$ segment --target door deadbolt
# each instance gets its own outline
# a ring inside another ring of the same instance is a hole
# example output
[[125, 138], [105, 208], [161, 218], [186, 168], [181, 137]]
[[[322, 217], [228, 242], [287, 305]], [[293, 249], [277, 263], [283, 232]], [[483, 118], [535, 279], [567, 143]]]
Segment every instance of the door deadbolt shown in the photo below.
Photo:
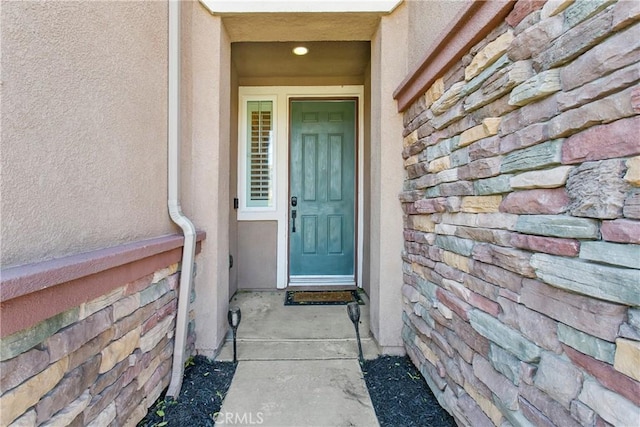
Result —
[[296, 207], [297, 205], [297, 198], [298, 197], [295, 196], [291, 197], [291, 205], [292, 207]]

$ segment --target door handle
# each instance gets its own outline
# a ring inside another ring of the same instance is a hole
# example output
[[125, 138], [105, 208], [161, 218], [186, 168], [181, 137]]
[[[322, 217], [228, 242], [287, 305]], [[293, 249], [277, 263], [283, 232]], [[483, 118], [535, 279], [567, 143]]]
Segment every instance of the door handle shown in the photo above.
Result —
[[292, 232], [295, 233], [296, 231], [296, 222], [297, 212], [296, 210], [292, 210], [292, 222], [293, 220], [292, 227]]
[[291, 205], [292, 207], [296, 207], [297, 205], [297, 201], [298, 201], [296, 196], [292, 196], [291, 199]]

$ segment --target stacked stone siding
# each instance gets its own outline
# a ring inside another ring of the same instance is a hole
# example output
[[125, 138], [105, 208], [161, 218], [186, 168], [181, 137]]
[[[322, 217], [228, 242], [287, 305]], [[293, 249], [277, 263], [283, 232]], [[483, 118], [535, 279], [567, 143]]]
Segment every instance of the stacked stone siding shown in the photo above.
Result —
[[[173, 341], [179, 280], [178, 264], [174, 264], [117, 288], [105, 295], [76, 307], [2, 339], [0, 359], [0, 426], [85, 426], [134, 425], [145, 416], [148, 407], [152, 405], [169, 383], [173, 352]], [[188, 344], [188, 352], [193, 350], [195, 335], [190, 324]]]
[[400, 197], [404, 212], [403, 338], [408, 352], [440, 402], [463, 426], [524, 425], [552, 426], [640, 425], [640, 106], [640, 3], [635, 1], [520, 1], [503, 22], [447, 71], [405, 111], [404, 157], [406, 173], [405, 188]]

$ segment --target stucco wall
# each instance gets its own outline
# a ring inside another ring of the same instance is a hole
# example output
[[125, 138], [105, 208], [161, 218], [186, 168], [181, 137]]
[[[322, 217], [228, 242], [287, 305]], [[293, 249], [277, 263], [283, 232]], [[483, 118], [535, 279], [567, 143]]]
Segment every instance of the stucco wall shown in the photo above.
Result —
[[[638, 64], [640, 56], [640, 5], [636, 2], [536, 2], [521, 0], [511, 4], [511, 12], [449, 69], [441, 69], [435, 82], [405, 112], [404, 148], [406, 178], [400, 198], [405, 214], [403, 338], [408, 352], [441, 404], [454, 416], [460, 426], [553, 425], [561, 426], [638, 425], [640, 410], [640, 295], [637, 290], [640, 277], [640, 146], [638, 142], [640, 103]], [[462, 21], [459, 35], [468, 28]]]
[[199, 3], [191, 1], [189, 14], [191, 39], [189, 68], [183, 68], [183, 72], [191, 82], [190, 104], [184, 107], [190, 110], [191, 132], [182, 144], [190, 144], [191, 158], [184, 158], [182, 164], [190, 163], [190, 187], [186, 189], [190, 201], [185, 208], [185, 213], [191, 217], [197, 227], [207, 232], [207, 243], [202, 246], [202, 261], [199, 265], [195, 307], [198, 318], [196, 324], [196, 348], [200, 353], [212, 358], [224, 338], [228, 327], [226, 318], [229, 302], [229, 216], [230, 131], [231, 79], [230, 43], [220, 17], [213, 16]]
[[29, 263], [175, 231], [166, 214], [166, 184], [167, 4], [163, 2], [3, 2], [1, 11], [2, 99], [1, 148], [2, 178], [0, 182], [2, 247], [0, 260], [3, 266]]
[[400, 5], [391, 16], [383, 17], [379, 27], [371, 42], [371, 82], [370, 201], [369, 209], [370, 227], [370, 273], [371, 331], [386, 354], [403, 352], [400, 334], [402, 323], [397, 314], [401, 304], [402, 264], [399, 254], [402, 248], [402, 212], [396, 201], [398, 192], [402, 190], [403, 167], [401, 162], [392, 162], [402, 130], [402, 115], [398, 113], [395, 104], [389, 101], [394, 90], [407, 73], [407, 9], [405, 5]]
[[278, 223], [274, 221], [240, 221], [238, 225], [238, 289], [276, 289], [277, 245], [277, 235]]
[[409, 70], [415, 69], [423, 58], [425, 57], [429, 48], [436, 40], [441, 33], [446, 30], [451, 20], [458, 12], [469, 0], [421, 0], [417, 1], [413, 0], [409, 0], [405, 2], [408, 12], [408, 25], [410, 37], [408, 41], [409, 52], [411, 53], [408, 58], [408, 66]]

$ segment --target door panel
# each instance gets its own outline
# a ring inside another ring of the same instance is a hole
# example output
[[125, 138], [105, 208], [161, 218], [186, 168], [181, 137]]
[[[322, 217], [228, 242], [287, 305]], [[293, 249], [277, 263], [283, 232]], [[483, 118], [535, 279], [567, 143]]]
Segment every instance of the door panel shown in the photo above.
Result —
[[[297, 206], [290, 206], [290, 276], [354, 276], [355, 250], [355, 101], [291, 101], [290, 180], [290, 197], [297, 197]], [[294, 232], [293, 221], [297, 221]]]

